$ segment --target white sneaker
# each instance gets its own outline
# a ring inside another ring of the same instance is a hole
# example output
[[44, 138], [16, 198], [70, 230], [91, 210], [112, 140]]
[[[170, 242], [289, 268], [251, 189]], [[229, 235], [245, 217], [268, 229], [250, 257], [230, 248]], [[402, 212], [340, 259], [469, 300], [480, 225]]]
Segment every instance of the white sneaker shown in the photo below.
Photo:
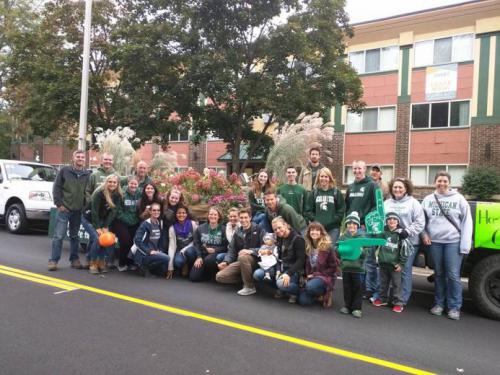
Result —
[[256, 293], [256, 291], [255, 287], [250, 288], [246, 287], [244, 287], [236, 293], [241, 296], [246, 296], [251, 295]]
[[118, 266], [117, 268], [119, 272], [123, 272], [128, 270], [128, 266], [124, 265], [126, 266]]

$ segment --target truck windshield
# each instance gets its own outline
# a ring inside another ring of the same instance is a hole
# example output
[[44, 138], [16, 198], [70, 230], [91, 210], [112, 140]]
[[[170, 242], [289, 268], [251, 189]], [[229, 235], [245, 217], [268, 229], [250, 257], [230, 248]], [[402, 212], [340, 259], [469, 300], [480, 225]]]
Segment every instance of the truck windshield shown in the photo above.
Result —
[[7, 178], [11, 180], [22, 180], [41, 181], [54, 182], [57, 172], [55, 168], [48, 166], [44, 166], [33, 164], [25, 163], [27, 164], [7, 163], [5, 166]]

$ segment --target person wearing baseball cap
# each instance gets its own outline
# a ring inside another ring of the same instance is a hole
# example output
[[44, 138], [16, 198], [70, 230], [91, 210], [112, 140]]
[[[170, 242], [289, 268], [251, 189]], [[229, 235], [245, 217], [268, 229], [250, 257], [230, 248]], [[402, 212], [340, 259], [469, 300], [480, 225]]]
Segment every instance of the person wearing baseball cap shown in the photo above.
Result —
[[389, 196], [389, 189], [388, 184], [384, 181], [383, 181], [381, 175], [382, 177], [383, 172], [381, 166], [381, 165], [376, 163], [371, 165], [370, 174], [370, 175], [374, 181], [380, 188], [382, 192], [384, 200], [386, 200]]

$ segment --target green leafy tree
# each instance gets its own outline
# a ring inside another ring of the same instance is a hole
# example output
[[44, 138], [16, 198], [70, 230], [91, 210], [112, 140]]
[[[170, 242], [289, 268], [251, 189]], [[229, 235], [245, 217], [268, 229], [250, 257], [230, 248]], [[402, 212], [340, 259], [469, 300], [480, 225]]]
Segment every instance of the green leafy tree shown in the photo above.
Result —
[[483, 200], [488, 200], [494, 195], [500, 193], [500, 177], [496, 169], [492, 168], [470, 168], [463, 177], [462, 186], [462, 191], [466, 194], [471, 196], [476, 199]]
[[[266, 132], [272, 124], [295, 119], [299, 113], [323, 112], [336, 103], [346, 104], [355, 109], [359, 108], [362, 91], [359, 79], [344, 57], [345, 37], [351, 35], [347, 16], [343, 9], [344, 0], [314, 0], [305, 2], [289, 0], [220, 1], [214, 0], [185, 1], [181, 15], [186, 19], [188, 63], [187, 79], [191, 87], [197, 88], [204, 99], [205, 105], [192, 110], [193, 126], [201, 134], [210, 132], [227, 142], [232, 153], [232, 169], [239, 171], [238, 157], [243, 142], [250, 142], [249, 156], [253, 156], [258, 148], [267, 137]], [[276, 21], [284, 11], [294, 11], [285, 24]], [[264, 118], [264, 126], [258, 130], [253, 126], [254, 118]]]

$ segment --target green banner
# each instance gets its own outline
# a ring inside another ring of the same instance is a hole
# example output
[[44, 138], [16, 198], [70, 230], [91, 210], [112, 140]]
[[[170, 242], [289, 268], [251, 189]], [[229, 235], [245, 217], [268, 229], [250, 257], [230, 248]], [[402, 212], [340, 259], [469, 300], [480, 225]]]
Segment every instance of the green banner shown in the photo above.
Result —
[[475, 229], [474, 248], [483, 248], [500, 250], [500, 203], [494, 203], [478, 202], [476, 206]]

